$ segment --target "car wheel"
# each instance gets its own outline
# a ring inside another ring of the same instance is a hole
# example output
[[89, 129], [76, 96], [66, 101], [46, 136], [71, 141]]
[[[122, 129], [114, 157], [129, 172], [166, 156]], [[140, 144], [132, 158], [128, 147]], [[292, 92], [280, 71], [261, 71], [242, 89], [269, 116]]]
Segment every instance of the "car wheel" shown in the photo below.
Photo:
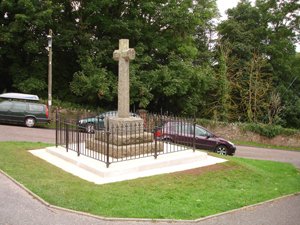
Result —
[[89, 133], [94, 133], [94, 124], [87, 124], [86, 127], [86, 132]]
[[226, 146], [224, 145], [219, 145], [218, 147], [217, 145], [215, 152], [221, 155], [227, 155], [228, 154], [228, 150]]
[[33, 127], [35, 124], [35, 119], [31, 117], [29, 117], [25, 119], [25, 125], [28, 127]]

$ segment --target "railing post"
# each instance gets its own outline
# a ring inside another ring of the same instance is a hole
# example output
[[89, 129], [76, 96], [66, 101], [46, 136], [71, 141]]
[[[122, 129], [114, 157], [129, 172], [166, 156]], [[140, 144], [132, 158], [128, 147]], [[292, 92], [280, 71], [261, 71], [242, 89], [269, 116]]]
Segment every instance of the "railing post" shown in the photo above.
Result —
[[63, 133], [62, 128], [62, 123], [63, 125], [61, 116], [60, 114], [59, 121], [59, 132], [60, 130], [59, 135], [59, 141], [60, 145], [64, 145], [63, 136], [62, 138]]
[[65, 129], [66, 137], [66, 150], [68, 153], [69, 145], [69, 127], [67, 122], [65, 120], [65, 125], [66, 131]]
[[154, 129], [154, 135], [155, 147], [154, 157], [156, 160], [158, 155], [157, 152], [157, 137], [155, 136], [156, 132], [155, 131], [157, 129]]
[[77, 130], [76, 128], [77, 136], [77, 156], [80, 156], [80, 137], [79, 128], [80, 127], [76, 126]]
[[107, 137], [106, 144], [107, 144], [106, 149], [106, 167], [108, 168], [110, 163], [109, 160], [109, 137], [110, 133], [108, 129], [106, 132], [106, 139]]
[[194, 116], [193, 125], [193, 152], [195, 152], [195, 143], [196, 139], [195, 141], [196, 137], [196, 120]]
[[56, 123], [55, 121], [56, 125], [54, 126], [56, 126], [55, 133], [55, 145], [57, 149], [58, 145], [58, 110], [56, 107], [56, 121], [55, 119]]

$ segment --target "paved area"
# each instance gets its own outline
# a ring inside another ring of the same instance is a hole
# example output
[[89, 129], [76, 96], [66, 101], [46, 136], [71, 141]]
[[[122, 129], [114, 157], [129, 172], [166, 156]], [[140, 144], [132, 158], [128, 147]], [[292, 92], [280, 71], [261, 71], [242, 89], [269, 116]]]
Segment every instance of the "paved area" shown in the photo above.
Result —
[[[106, 224], [110, 225], [137, 224], [148, 225], [157, 223], [161, 225], [168, 224], [173, 224], [168, 221], [161, 221], [157, 222], [153, 221], [134, 221], [110, 220], [95, 218], [89, 216], [79, 215], [52, 208], [44, 205], [38, 201], [17, 185], [0, 173], [0, 225], [16, 225], [39, 224], [44, 225], [62, 224], [60, 225], [79, 224]], [[210, 217], [204, 220], [196, 221], [177, 222], [174, 224], [225, 225], [223, 224], [245, 225], [299, 225], [300, 217], [300, 195], [297, 195], [284, 198], [252, 207], [242, 209], [216, 216]], [[19, 126], [12, 126], [0, 125], [0, 141], [8, 141], [12, 140], [23, 141], [37, 141], [51, 143], [55, 143], [55, 131], [51, 130], [21, 127]], [[249, 158], [287, 162], [292, 163], [300, 169], [300, 152], [284, 151], [238, 146], [236, 156]]]
[[300, 168], [300, 152], [298, 151], [291, 151], [277, 150], [262, 148], [251, 147], [243, 146], [238, 146], [237, 149], [238, 149], [235, 156], [238, 157], [267, 160], [274, 161], [291, 163], [297, 167], [298, 168]]
[[4, 125], [0, 124], [0, 141], [22, 141], [41, 142], [55, 144], [55, 130], [53, 129], [31, 128], [23, 127], [24, 126], [10, 125]]

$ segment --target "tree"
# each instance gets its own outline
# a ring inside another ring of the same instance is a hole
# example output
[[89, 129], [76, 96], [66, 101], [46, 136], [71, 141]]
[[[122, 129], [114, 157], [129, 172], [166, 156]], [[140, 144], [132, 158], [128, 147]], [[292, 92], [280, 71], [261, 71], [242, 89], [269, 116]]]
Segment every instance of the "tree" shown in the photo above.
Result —
[[229, 56], [231, 49], [231, 47], [229, 43], [225, 43], [219, 44], [219, 62], [217, 72], [215, 73], [215, 77], [216, 81], [213, 83], [217, 86], [215, 87], [216, 97], [216, 101], [212, 101], [211, 110], [213, 114], [214, 120], [228, 121], [231, 117], [230, 112], [234, 106], [233, 107], [232, 94], [232, 86], [230, 82], [232, 81], [231, 74], [229, 68], [230, 61], [229, 60]]
[[[102, 66], [116, 76], [117, 72], [117, 65], [111, 58], [113, 50], [117, 48], [119, 38], [130, 38], [130, 45], [136, 49], [137, 57], [131, 64], [131, 103], [139, 107], [148, 107], [153, 110], [158, 110], [162, 107], [169, 106], [170, 110], [178, 113], [186, 110], [185, 113], [195, 113], [199, 110], [199, 97], [202, 98], [203, 92], [198, 90], [206, 90], [206, 84], [202, 80], [202, 76], [201, 71], [206, 71], [207, 65], [202, 62], [204, 68], [194, 64], [199, 58], [200, 53], [197, 46], [200, 42], [200, 38], [205, 36], [205, 27], [209, 25], [208, 21], [212, 19], [215, 9], [215, 1], [193, 1], [189, 0], [179, 1], [169, 1], [165, 0], [155, 1], [131, 1], [92, 1], [88, 4], [83, 3], [79, 8], [78, 13], [80, 12], [82, 16], [81, 23], [88, 23], [87, 29], [93, 32], [93, 37], [90, 43], [101, 51], [101, 56], [97, 60], [101, 61]], [[199, 79], [196, 91], [202, 94], [201, 97], [197, 94], [191, 94], [193, 86], [189, 79], [191, 76]], [[196, 95], [198, 99], [186, 101], [181, 100], [189, 98]], [[208, 52], [208, 43], [200, 51], [203, 52]], [[197, 33], [198, 40], [194, 39]], [[202, 26], [201, 33], [199, 27]]]
[[281, 114], [286, 126], [289, 127], [299, 128], [300, 126], [300, 116], [299, 118], [300, 112], [300, 53], [297, 53], [295, 57], [292, 59], [291, 64], [292, 71], [290, 76], [289, 77], [289, 81], [287, 86], [280, 85], [278, 89], [281, 94], [283, 100], [284, 98], [284, 103], [281, 103], [284, 108], [283, 109]]
[[[295, 56], [295, 44], [299, 37], [299, 16], [296, 14], [299, 9], [299, 2], [291, 0], [287, 1], [261, 0], [256, 1], [256, 5], [252, 6], [248, 0], [242, 0], [235, 8], [228, 10], [228, 19], [220, 24], [218, 28], [221, 38], [221, 43], [231, 43], [231, 49], [227, 66], [229, 71], [236, 75], [237, 79], [232, 79], [229, 77], [230, 83], [234, 85], [236, 93], [232, 93], [233, 101], [242, 103], [235, 113], [243, 116], [246, 121], [254, 121], [265, 122], [268, 120], [261, 115], [267, 115], [268, 107], [266, 106], [275, 107], [269, 102], [271, 93], [266, 90], [276, 89], [283, 105], [280, 115], [287, 120], [292, 119], [285, 116], [288, 112], [285, 97], [286, 89], [292, 77], [292, 63]], [[259, 104], [256, 103], [258, 95], [262, 97]], [[283, 122], [277, 118], [276, 122]], [[271, 99], [275, 100], [274, 95]], [[261, 95], [259, 90], [261, 86]], [[257, 106], [260, 106], [259, 111]]]
[[79, 62], [81, 66], [81, 70], [75, 73], [72, 81], [70, 85], [71, 90], [74, 94], [82, 99], [82, 101], [85, 101], [91, 104], [94, 104], [101, 100], [111, 101], [116, 92], [115, 86], [112, 84], [116, 83], [113, 77], [108, 71], [104, 69], [97, 59], [97, 56], [89, 55], [85, 55], [87, 56], [80, 58]]
[[243, 93], [242, 100], [243, 104], [245, 105], [245, 109], [247, 114], [247, 120], [251, 122], [262, 122], [268, 109], [268, 104], [267, 100], [270, 95], [270, 91], [272, 88], [272, 79], [269, 73], [264, 72], [264, 69], [267, 64], [266, 60], [260, 56], [254, 53], [252, 58], [247, 67], [245, 72], [249, 75], [245, 82], [247, 87], [240, 91]]
[[28, 0], [16, 1], [11, 1], [3, 0], [0, 4], [0, 14], [3, 15], [0, 19], [0, 47], [1, 63], [2, 65], [0, 71], [4, 84], [1, 91], [4, 89], [8, 91], [16, 90], [38, 94], [46, 88], [46, 78], [47, 55], [45, 47], [45, 42], [47, 22], [51, 19], [52, 10], [50, 1], [32, 1]]

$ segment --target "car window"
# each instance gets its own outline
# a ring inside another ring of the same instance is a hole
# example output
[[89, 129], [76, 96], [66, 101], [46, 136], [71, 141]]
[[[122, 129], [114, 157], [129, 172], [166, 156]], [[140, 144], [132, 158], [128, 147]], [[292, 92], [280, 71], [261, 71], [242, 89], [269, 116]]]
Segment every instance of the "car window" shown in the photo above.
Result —
[[166, 127], [168, 132], [174, 133], [178, 133], [179, 132], [179, 128], [178, 124], [174, 123], [168, 123]]
[[16, 111], [25, 111], [26, 109], [26, 103], [19, 102], [15, 102], [12, 106], [11, 110]]
[[197, 126], [196, 125], [195, 135], [198, 136], [208, 136], [209, 134], [207, 131]]
[[29, 104], [29, 111], [42, 112], [44, 109], [43, 105]]
[[181, 127], [181, 133], [188, 134], [193, 134], [193, 126], [189, 124], [183, 124]]
[[4, 111], [9, 110], [11, 108], [12, 104], [10, 101], [1, 101], [0, 104], [0, 109]]
[[193, 126], [189, 124], [179, 123], [169, 123], [166, 128], [167, 128], [167, 131], [172, 133], [175, 134], [192, 134], [193, 128]]

